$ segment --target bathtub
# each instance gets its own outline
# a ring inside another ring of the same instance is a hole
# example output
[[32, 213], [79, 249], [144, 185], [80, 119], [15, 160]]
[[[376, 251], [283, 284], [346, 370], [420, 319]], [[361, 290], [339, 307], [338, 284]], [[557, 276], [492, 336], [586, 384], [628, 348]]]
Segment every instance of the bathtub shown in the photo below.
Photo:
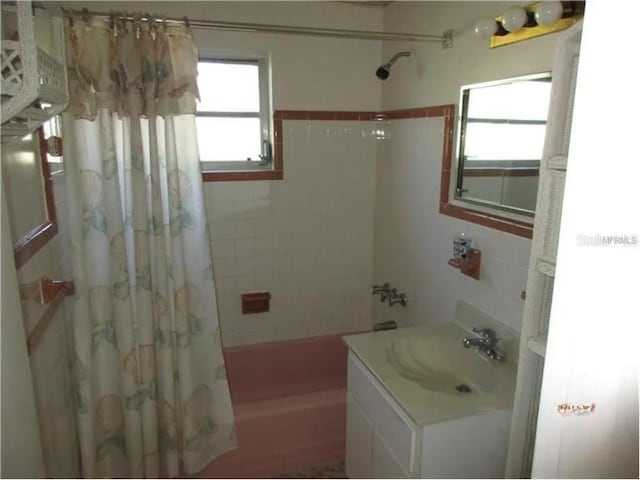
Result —
[[347, 349], [339, 335], [230, 348], [224, 350], [238, 437], [238, 448], [212, 461], [196, 478], [254, 478], [269, 477], [305, 466], [343, 459], [345, 450], [345, 409], [347, 362]]

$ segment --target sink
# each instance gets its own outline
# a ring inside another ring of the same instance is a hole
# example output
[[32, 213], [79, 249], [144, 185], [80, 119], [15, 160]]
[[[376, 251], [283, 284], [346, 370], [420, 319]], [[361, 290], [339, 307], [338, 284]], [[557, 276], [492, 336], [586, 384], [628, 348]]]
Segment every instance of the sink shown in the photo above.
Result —
[[[483, 358], [473, 349], [464, 349], [461, 341], [450, 337], [434, 335], [420, 335], [418, 336], [397, 338], [390, 341], [387, 347], [387, 357], [389, 362], [401, 376], [418, 384], [423, 388], [448, 394], [455, 395], [486, 394], [491, 391], [503, 375], [501, 365]], [[467, 385], [471, 391], [465, 388], [459, 385]], [[459, 387], [462, 392], [455, 388]]]

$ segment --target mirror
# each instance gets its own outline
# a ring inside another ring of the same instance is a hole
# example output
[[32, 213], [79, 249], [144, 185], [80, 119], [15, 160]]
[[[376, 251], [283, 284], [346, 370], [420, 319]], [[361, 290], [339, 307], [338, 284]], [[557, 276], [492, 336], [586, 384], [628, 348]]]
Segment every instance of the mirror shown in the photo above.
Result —
[[551, 89], [551, 73], [543, 73], [473, 85], [466, 85], [461, 88], [457, 172], [454, 199], [461, 201], [530, 217], [534, 216], [537, 194], [539, 166], [542, 157]]
[[14, 243], [15, 268], [20, 268], [48, 242], [58, 231], [51, 173], [49, 167], [47, 141], [42, 127], [32, 133], [17, 141], [2, 144], [2, 177], [10, 219], [10, 226]]

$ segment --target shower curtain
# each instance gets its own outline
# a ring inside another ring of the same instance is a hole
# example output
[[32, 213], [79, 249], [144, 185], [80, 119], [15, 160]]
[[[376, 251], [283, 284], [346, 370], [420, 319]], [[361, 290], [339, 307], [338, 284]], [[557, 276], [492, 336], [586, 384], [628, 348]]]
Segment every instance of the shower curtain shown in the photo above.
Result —
[[75, 292], [73, 319], [80, 445], [83, 477], [162, 477], [195, 472], [236, 445], [232, 407], [223, 357], [195, 127], [197, 54], [189, 29], [139, 22], [84, 20], [71, 25], [68, 31], [70, 105], [63, 118], [68, 199], [68, 218]]

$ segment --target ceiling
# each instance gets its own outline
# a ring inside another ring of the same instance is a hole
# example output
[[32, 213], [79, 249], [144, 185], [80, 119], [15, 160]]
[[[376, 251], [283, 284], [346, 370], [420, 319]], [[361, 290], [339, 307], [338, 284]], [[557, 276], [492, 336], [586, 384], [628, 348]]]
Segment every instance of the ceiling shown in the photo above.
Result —
[[340, 1], [337, 3], [345, 3], [366, 7], [385, 7], [390, 4], [395, 2], [393, 1], [366, 1], [363, 0], [359, 1]]

